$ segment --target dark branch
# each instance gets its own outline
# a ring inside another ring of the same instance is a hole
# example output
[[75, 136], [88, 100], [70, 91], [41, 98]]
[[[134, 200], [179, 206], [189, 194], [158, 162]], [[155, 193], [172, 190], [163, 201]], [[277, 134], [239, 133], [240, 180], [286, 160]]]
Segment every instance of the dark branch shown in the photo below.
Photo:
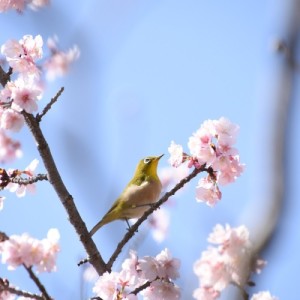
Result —
[[146, 281], [145, 283], [138, 287], [129, 294], [132, 294], [137, 295], [137, 294], [151, 285], [151, 282], [150, 281]]
[[131, 239], [138, 230], [139, 226], [156, 210], [180, 189], [187, 183], [201, 172], [207, 171], [209, 174], [213, 174], [213, 169], [211, 168], [206, 168], [205, 165], [204, 165], [199, 168], [195, 168], [192, 173], [183, 179], [173, 188], [162, 197], [161, 196], [160, 200], [155, 203], [144, 213], [142, 217], [138, 219], [136, 223], [132, 225], [121, 241], [119, 243], [116, 249], [109, 260], [107, 264], [107, 267], [110, 271], [114, 262], [121, 252], [126, 243]]
[[106, 265], [88, 231], [86, 226], [79, 213], [75, 204], [72, 196], [67, 189], [61, 177], [54, 160], [51, 151], [40, 127], [40, 123], [34, 116], [23, 111], [22, 113], [26, 123], [30, 130], [36, 142], [38, 150], [48, 174], [48, 179], [59, 198], [67, 213], [69, 221], [74, 228], [89, 258], [89, 261], [96, 270], [100, 277], [107, 269]]
[[39, 300], [44, 300], [46, 299], [42, 296], [35, 294], [29, 293], [29, 292], [18, 289], [11, 286], [9, 286], [9, 282], [5, 279], [0, 278], [0, 294], [1, 296], [1, 292], [5, 292], [5, 291], [15, 295], [20, 296], [27, 298]]
[[42, 119], [51, 108], [54, 103], [57, 102], [58, 98], [60, 97], [64, 90], [64, 87], [61, 87], [59, 91], [57, 93], [44, 108], [40, 114], [39, 112], [36, 116], [36, 121], [39, 122], [42, 120]]
[[9, 80], [10, 80], [10, 76], [12, 73], [12, 69], [11, 67], [7, 73], [3, 70], [2, 66], [0, 66], [0, 82], [3, 87], [4, 87]]
[[28, 273], [30, 277], [36, 285], [42, 294], [42, 299], [47, 300], [52, 300], [52, 298], [51, 298], [46, 290], [46, 289], [39, 279], [34, 273], [32, 270], [32, 267], [27, 267], [24, 263], [23, 265], [24, 267]]
[[26, 185], [35, 183], [39, 181], [48, 180], [48, 175], [46, 174], [37, 174], [37, 175], [30, 178], [22, 178], [18, 177], [12, 178], [11, 177], [10, 182], [19, 184], [20, 185]]

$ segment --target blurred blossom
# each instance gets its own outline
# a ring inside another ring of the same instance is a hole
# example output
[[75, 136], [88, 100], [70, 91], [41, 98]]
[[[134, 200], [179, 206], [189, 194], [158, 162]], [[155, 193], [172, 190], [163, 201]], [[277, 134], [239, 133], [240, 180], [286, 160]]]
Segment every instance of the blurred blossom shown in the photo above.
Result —
[[[257, 271], [256, 266], [252, 269], [250, 265], [250, 261], [252, 252], [252, 245], [250, 241], [249, 232], [245, 226], [240, 226], [236, 228], [232, 228], [228, 225], [224, 226], [217, 224], [213, 230], [208, 239], [209, 242], [216, 245], [215, 247], [210, 247], [202, 253], [201, 258], [194, 263], [194, 271], [199, 279], [199, 288], [193, 292], [194, 298], [201, 300], [205, 299], [203, 295], [207, 295], [207, 299], [217, 299], [222, 291], [230, 284], [234, 284], [242, 288], [247, 284], [251, 272]], [[262, 268], [264, 264], [259, 264]]]
[[56, 36], [53, 38], [48, 38], [47, 44], [51, 52], [50, 56], [45, 62], [43, 66], [46, 72], [46, 78], [51, 81], [55, 79], [56, 77], [60, 77], [66, 74], [69, 70], [71, 64], [79, 58], [80, 52], [79, 48], [75, 45], [67, 51], [63, 51], [58, 48], [58, 39]]
[[269, 291], [262, 291], [264, 292], [260, 292], [255, 294], [251, 297], [251, 300], [278, 300], [278, 298], [271, 295]]
[[19, 158], [22, 156], [22, 152], [20, 148], [20, 142], [14, 140], [7, 136], [4, 130], [0, 129], [0, 162], [3, 163], [7, 163], [12, 161], [17, 158]]
[[153, 237], [156, 242], [160, 243], [165, 240], [168, 232], [168, 230], [170, 223], [170, 216], [168, 211], [164, 207], [160, 207], [160, 209], [153, 212], [149, 218], [149, 225], [152, 230], [151, 231]]
[[6, 240], [0, 243], [0, 253], [2, 256], [2, 263], [7, 264], [9, 270], [14, 270], [20, 265], [24, 264], [28, 267], [36, 266], [38, 272], [51, 272], [56, 270], [56, 260], [57, 254], [60, 249], [58, 243], [60, 237], [57, 229], [50, 229], [47, 234], [47, 238], [40, 240], [35, 239], [25, 233], [20, 236], [16, 235], [12, 235]]

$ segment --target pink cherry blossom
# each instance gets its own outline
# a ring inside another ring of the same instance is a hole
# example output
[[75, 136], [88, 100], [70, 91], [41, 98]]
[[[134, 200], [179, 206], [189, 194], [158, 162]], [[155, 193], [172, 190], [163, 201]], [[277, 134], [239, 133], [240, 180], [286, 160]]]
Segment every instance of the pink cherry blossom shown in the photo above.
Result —
[[179, 276], [179, 274], [180, 260], [172, 257], [171, 253], [169, 249], [165, 248], [163, 251], [156, 256], [156, 260], [159, 262], [160, 266], [158, 276], [160, 278], [165, 278], [165, 279], [169, 278], [173, 280], [177, 279]]
[[[219, 293], [232, 283], [243, 288], [248, 281], [250, 273], [255, 270], [251, 268], [252, 250], [252, 245], [250, 241], [249, 232], [245, 226], [240, 226], [236, 228], [231, 228], [228, 224], [224, 227], [220, 225], [216, 225], [212, 232], [209, 236], [208, 241], [216, 245], [215, 247], [210, 247], [202, 253], [201, 258], [194, 263], [194, 273], [198, 276], [200, 283], [199, 289], [194, 292], [194, 297], [197, 299], [201, 299], [202, 294], [208, 293], [208, 299], [215, 299], [219, 296], [215, 292]], [[264, 264], [259, 259], [257, 263], [261, 268]], [[209, 296], [213, 291], [213, 295]]]
[[6, 135], [5, 131], [0, 129], [0, 161], [1, 163], [5, 163], [13, 161], [13, 160], [22, 156], [22, 152], [20, 148], [20, 143], [17, 141], [15, 141], [8, 136]]
[[116, 299], [117, 292], [116, 287], [117, 287], [116, 283], [118, 278], [118, 273], [116, 272], [110, 272], [112, 273], [105, 272], [96, 282], [93, 288], [93, 291], [98, 297], [109, 300], [113, 300]]
[[14, 40], [10, 40], [5, 43], [1, 48], [1, 53], [6, 56], [6, 58], [10, 66], [13, 68], [14, 72], [19, 72], [27, 76], [35, 76], [35, 77], [39, 75], [39, 71], [36, 65], [35, 61], [41, 58], [43, 53], [42, 50], [43, 42], [42, 38], [39, 34], [34, 38], [30, 35], [25, 35], [22, 39], [18, 41]]
[[161, 266], [157, 260], [153, 257], [149, 256], [146, 256], [139, 260], [139, 265], [138, 267], [141, 273], [141, 277], [142, 277], [147, 280], [152, 281], [154, 281], [159, 275], [160, 268]]
[[264, 292], [260, 292], [253, 295], [250, 300], [278, 300], [278, 298], [271, 295], [269, 291], [262, 291]]
[[168, 148], [168, 152], [170, 153], [169, 164], [170, 162], [171, 166], [176, 167], [180, 166], [183, 161], [183, 149], [181, 145], [179, 145], [174, 143], [176, 142], [172, 141], [170, 146]]
[[150, 286], [141, 292], [141, 294], [144, 298], [142, 299], [147, 300], [155, 300], [159, 299], [170, 300], [180, 299], [180, 291], [179, 287], [174, 284], [174, 283], [162, 280], [158, 280], [153, 282], [152, 282]]
[[46, 71], [46, 78], [49, 80], [53, 80], [57, 77], [59, 77], [65, 75], [69, 70], [71, 64], [79, 58], [80, 54], [79, 48], [76, 45], [72, 48], [65, 52], [60, 50], [57, 45], [59, 39], [55, 36], [54, 38], [49, 38], [47, 42], [47, 44], [52, 53], [50, 57], [51, 58], [48, 58], [44, 64], [44, 67]]
[[24, 119], [22, 115], [18, 112], [12, 109], [4, 109], [1, 115], [0, 127], [7, 130], [11, 130], [15, 132], [16, 132], [20, 130], [24, 124]]
[[[7, 291], [3, 291], [1, 292], [0, 293], [0, 299], [3, 300], [15, 300], [16, 298], [16, 296], [12, 294]], [[18, 300], [21, 298], [19, 297], [17, 300]]]
[[27, 79], [22, 78], [18, 78], [10, 88], [11, 90], [11, 97], [13, 100], [11, 108], [13, 109], [20, 112], [24, 110], [29, 113], [32, 113], [38, 109], [37, 101], [41, 99], [42, 95], [42, 91], [40, 87], [37, 87], [37, 86], [34, 81]]
[[213, 289], [214, 288], [208, 287], [200, 287], [202, 288], [197, 288], [193, 293], [193, 297], [198, 300], [214, 300], [219, 298], [220, 294], [220, 292]]
[[0, 3], [0, 12], [4, 12], [10, 9], [14, 9], [18, 11], [18, 12], [22, 12], [24, 10], [25, 4], [25, 0], [1, 0]]
[[56, 265], [55, 265], [57, 253], [59, 252], [59, 248], [58, 244], [59, 236], [57, 229], [50, 229], [48, 232], [47, 238], [42, 240], [38, 240], [31, 237], [25, 233], [20, 236], [16, 235], [12, 235], [6, 240], [0, 243], [0, 252], [2, 256], [2, 263], [8, 264], [8, 269], [12, 270], [18, 267], [19, 265], [24, 264], [28, 267], [35, 266], [39, 272], [50, 272], [56, 270]]
[[144, 299], [178, 299], [180, 292], [179, 288], [173, 283], [172, 279], [179, 277], [178, 269], [180, 265], [179, 260], [173, 258], [169, 250], [165, 249], [155, 257], [146, 256], [140, 259], [137, 256], [136, 251], [130, 251], [130, 257], [123, 262], [121, 271], [119, 272], [104, 273], [97, 281], [93, 289], [94, 293], [99, 297], [105, 299], [123, 299], [134, 300], [138, 299], [136, 295], [131, 294], [132, 291], [141, 286], [148, 281], [151, 282], [150, 287], [143, 291], [141, 294], [145, 293]]
[[218, 186], [215, 181], [210, 178], [210, 176], [204, 178], [201, 178], [199, 181], [197, 186], [196, 187], [196, 200], [200, 202], [204, 202], [208, 205], [213, 207], [221, 198], [222, 195], [220, 190], [219, 190]]
[[231, 274], [226, 265], [226, 263], [223, 258], [217, 250], [216, 248], [209, 248], [208, 250], [203, 252], [201, 258], [195, 262], [194, 267], [194, 272], [198, 277], [200, 281], [202, 287], [210, 287], [216, 291], [221, 291], [227, 287], [231, 280]]
[[239, 131], [239, 126], [235, 124], [231, 123], [232, 122], [222, 116], [219, 120], [215, 120], [213, 121], [217, 139], [218, 139], [218, 143], [222, 145], [227, 145], [231, 146], [232, 145], [236, 142], [236, 138]]

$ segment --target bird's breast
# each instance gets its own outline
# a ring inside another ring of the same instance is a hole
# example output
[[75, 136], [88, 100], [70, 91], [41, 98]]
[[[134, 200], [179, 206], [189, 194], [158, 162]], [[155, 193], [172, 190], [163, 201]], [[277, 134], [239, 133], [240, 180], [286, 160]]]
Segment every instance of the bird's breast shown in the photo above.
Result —
[[156, 202], [159, 197], [161, 192], [162, 186], [159, 180], [155, 180], [151, 181], [146, 181], [142, 183], [142, 184], [138, 186], [133, 184], [127, 187], [123, 193], [122, 198], [125, 207], [128, 212], [128, 218], [136, 218], [141, 216], [150, 207], [146, 204], [151, 204]]

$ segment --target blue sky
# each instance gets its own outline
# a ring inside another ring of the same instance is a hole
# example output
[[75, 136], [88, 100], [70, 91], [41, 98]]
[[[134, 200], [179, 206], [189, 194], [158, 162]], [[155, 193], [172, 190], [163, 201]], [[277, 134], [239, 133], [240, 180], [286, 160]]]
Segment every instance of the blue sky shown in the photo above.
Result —
[[[272, 129], [275, 129], [273, 116], [276, 87], [281, 79], [278, 73], [283, 59], [272, 47], [272, 41], [284, 35], [286, 18], [290, 1], [195, 1], [161, 1], [114, 0], [74, 2], [71, 7], [69, 1], [53, 1], [51, 6], [37, 13], [26, 11], [23, 16], [11, 11], [0, 16], [1, 44], [10, 38], [20, 39], [24, 34], [41, 34], [45, 39], [56, 34], [65, 50], [76, 43], [81, 50], [81, 57], [67, 77], [48, 85], [43, 104], [51, 98], [62, 85], [66, 88], [64, 94], [44, 120], [42, 126], [67, 187], [71, 193], [87, 226], [91, 228], [106, 211], [131, 177], [137, 161], [144, 156], [166, 153], [171, 140], [183, 144], [186, 149], [189, 136], [196, 131], [204, 120], [225, 116], [241, 127], [237, 145], [242, 160], [247, 166], [244, 174], [234, 185], [223, 187], [223, 200], [213, 209], [194, 201], [196, 180], [191, 182], [185, 192], [179, 195], [171, 211], [172, 223], [167, 241], [157, 245], [149, 234], [138, 250], [141, 255], [155, 255], [168, 246], [175, 257], [182, 258], [181, 278], [178, 282], [182, 289], [183, 299], [190, 299], [193, 290], [198, 284], [192, 270], [193, 263], [207, 246], [207, 235], [217, 223], [237, 226], [245, 223], [252, 229], [264, 218], [268, 210], [269, 182], [275, 172], [269, 162]], [[38, 238], [43, 238], [50, 227], [57, 227], [61, 233], [61, 250], [57, 274], [42, 274], [41, 278], [49, 289], [49, 293], [58, 299], [80, 299], [79, 290], [80, 270], [75, 263], [84, 256], [84, 251], [68, 222], [63, 208], [49, 185], [42, 181], [35, 196], [18, 199], [9, 194], [0, 218], [0, 229], [9, 234], [27, 232]], [[297, 254], [299, 250], [299, 235], [294, 228], [299, 228], [296, 178], [290, 168], [285, 205], [274, 241], [262, 255], [269, 263], [261, 275], [255, 278], [257, 285], [252, 291], [269, 290], [281, 299], [294, 299], [298, 292], [293, 279], [297, 273]], [[94, 238], [104, 258], [108, 258], [125, 231], [123, 222], [115, 222], [102, 229]], [[294, 173], [299, 162], [297, 156], [299, 144], [296, 140], [298, 103], [296, 103], [290, 115], [290, 137], [287, 141], [287, 167], [292, 163]], [[17, 136], [23, 143], [24, 157], [13, 166], [24, 168], [38, 154], [27, 128]], [[25, 290], [33, 286], [22, 271], [8, 272], [1, 266], [1, 273]], [[167, 166], [167, 155], [160, 162], [161, 167]], [[42, 164], [38, 171], [43, 172]]]

